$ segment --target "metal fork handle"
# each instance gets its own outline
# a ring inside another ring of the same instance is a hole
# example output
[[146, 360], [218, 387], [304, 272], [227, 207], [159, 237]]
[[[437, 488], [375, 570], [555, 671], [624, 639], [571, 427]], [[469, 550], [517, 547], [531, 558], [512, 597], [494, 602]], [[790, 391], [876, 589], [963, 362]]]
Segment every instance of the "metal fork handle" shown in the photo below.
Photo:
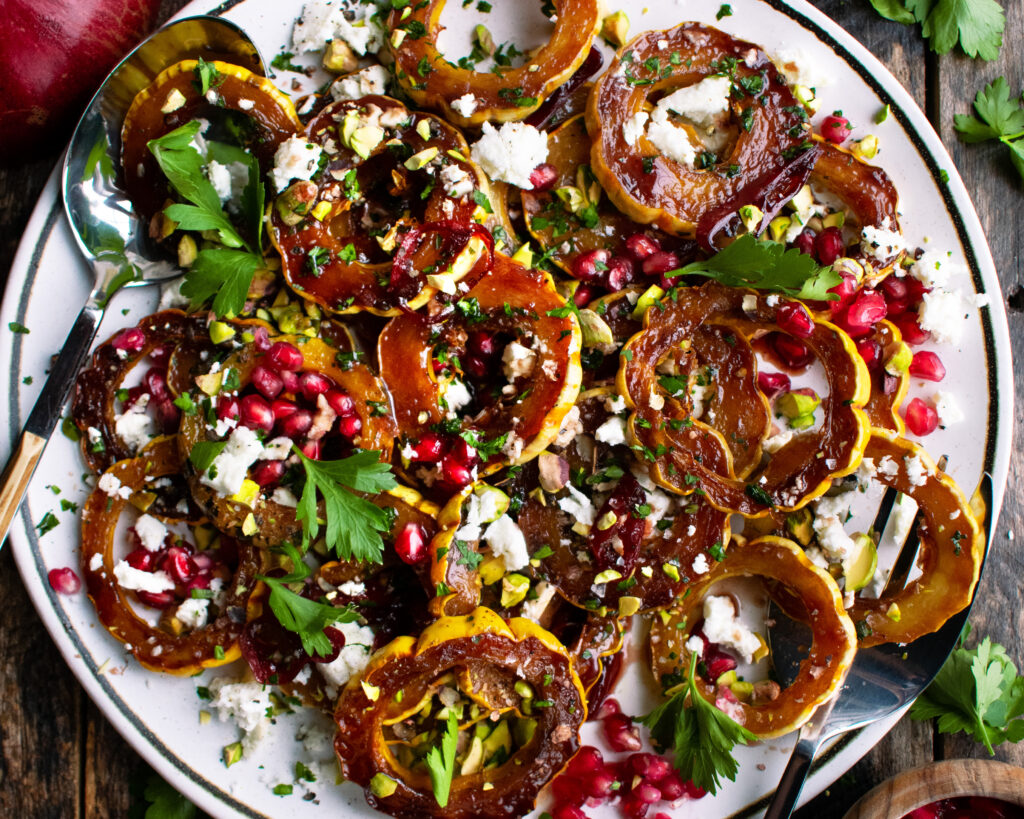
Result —
[[30, 414], [0, 481], [0, 543], [5, 539], [11, 523], [26, 493], [30, 480], [43, 453], [45, 446], [53, 432], [78, 373], [85, 361], [97, 332], [104, 312], [91, 297], [78, 316], [49, 374], [46, 382]]
[[776, 792], [765, 814], [764, 819], [788, 819], [795, 808], [805, 782], [810, 772], [811, 765], [822, 741], [821, 735], [817, 733], [813, 736], [800, 736], [778, 785]]

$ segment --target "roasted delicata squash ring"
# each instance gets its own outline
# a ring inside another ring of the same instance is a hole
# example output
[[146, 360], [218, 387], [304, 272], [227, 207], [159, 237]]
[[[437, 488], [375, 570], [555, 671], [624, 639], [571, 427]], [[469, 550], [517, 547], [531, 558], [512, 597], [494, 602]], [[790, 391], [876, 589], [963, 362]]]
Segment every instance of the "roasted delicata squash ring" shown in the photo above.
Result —
[[[937, 630], [951, 617], [971, 602], [986, 547], [984, 535], [967, 500], [955, 482], [937, 468], [922, 448], [887, 431], [874, 430], [865, 454], [876, 465], [875, 479], [902, 492], [917, 502], [923, 519], [918, 531], [920, 542], [917, 564], [922, 573], [899, 592], [876, 599], [859, 595], [849, 612], [858, 629], [862, 648], [887, 642], [906, 643]], [[882, 463], [896, 466], [896, 474], [888, 474], [892, 469], [879, 468]]]
[[[569, 79], [588, 57], [593, 39], [600, 25], [601, 5], [597, 0], [552, 0], [554, 29], [550, 40], [518, 68], [498, 66], [491, 72], [479, 72], [460, 67], [444, 58], [437, 48], [437, 37], [445, 0], [428, 0], [393, 11], [389, 19], [391, 51], [395, 60], [395, 73], [402, 88], [417, 104], [442, 111], [447, 119], [463, 127], [494, 121], [502, 122], [523, 120], [539, 107], [547, 97]], [[467, 95], [475, 100], [471, 108], [456, 102]]]
[[[797, 544], [782, 538], [765, 537], [731, 548], [726, 559], [700, 580], [667, 621], [655, 619], [651, 631], [652, 667], [656, 680], [685, 678], [689, 669], [691, 652], [685, 647], [690, 634], [702, 618], [701, 607], [707, 593], [716, 582], [732, 577], [757, 577], [778, 582], [803, 601], [805, 610], [814, 614], [803, 619], [813, 632], [813, 640], [792, 684], [782, 690], [776, 698], [760, 704], [735, 703], [729, 713], [734, 719], [761, 739], [781, 736], [802, 726], [819, 705], [827, 700], [841, 683], [854, 658], [857, 646], [853, 623], [844, 610], [842, 595], [831, 575], [811, 564]], [[714, 686], [697, 675], [696, 682], [706, 700], [715, 704], [717, 693]]]
[[630, 420], [631, 434], [650, 451], [655, 461], [650, 474], [661, 484], [687, 494], [700, 487], [709, 502], [721, 509], [756, 518], [772, 509], [793, 510], [824, 493], [835, 479], [856, 470], [871, 432], [863, 408], [871, 394], [867, 368], [849, 337], [827, 322], [815, 321], [811, 336], [802, 340], [824, 366], [829, 389], [822, 401], [823, 421], [820, 428], [795, 436], [775, 452], [765, 468], [741, 481], [735, 477], [731, 453], [719, 432], [691, 415], [691, 397], [666, 394], [656, 367], [677, 347], [687, 344], [697, 328], [705, 323], [723, 325], [750, 338], [769, 332], [784, 332], [775, 322], [775, 309], [759, 296], [743, 310], [743, 301], [751, 298], [751, 292], [710, 283], [699, 287], [677, 289], [675, 300], [665, 299], [661, 307], [648, 308], [644, 329], [630, 340], [623, 353], [617, 385], [634, 412]]
[[198, 60], [185, 60], [171, 66], [159, 74], [150, 85], [136, 96], [126, 114], [122, 131], [122, 160], [125, 176], [125, 186], [135, 208], [148, 219], [163, 208], [168, 192], [166, 181], [146, 143], [191, 121], [202, 118], [212, 121], [226, 115], [248, 123], [246, 145], [259, 160], [263, 171], [272, 166], [274, 153], [279, 144], [302, 128], [291, 101], [268, 79], [239, 66], [217, 60], [208, 63], [214, 73], [207, 96], [199, 92], [202, 86], [197, 74]]
[[871, 383], [871, 393], [870, 398], [864, 409], [873, 428], [886, 430], [900, 436], [904, 435], [905, 423], [899, 411], [909, 389], [909, 374], [906, 369], [886, 368], [887, 363], [905, 347], [899, 329], [889, 321], [883, 320], [876, 324], [866, 338], [878, 344], [882, 352], [880, 365], [870, 373]]
[[258, 550], [245, 543], [238, 543], [238, 561], [234, 575], [225, 585], [225, 597], [217, 618], [206, 626], [177, 634], [150, 624], [134, 612], [127, 593], [115, 576], [113, 554], [119, 519], [127, 504], [134, 503], [150, 481], [178, 473], [181, 469], [172, 447], [155, 447], [147, 456], [116, 462], [105, 474], [117, 479], [119, 490], [129, 489], [132, 494], [126, 499], [118, 491], [112, 495], [100, 488], [93, 491], [83, 507], [82, 530], [82, 570], [87, 592], [103, 625], [146, 669], [189, 677], [203, 670], [232, 662], [240, 656], [237, 642], [249, 614], [248, 604], [261, 570], [261, 560]]
[[[367, 450], [380, 450], [383, 462], [390, 460], [395, 430], [384, 385], [366, 366], [358, 363], [340, 363], [337, 358], [338, 351], [317, 338], [301, 336], [280, 336], [271, 341], [288, 343], [301, 350], [303, 358], [300, 373], [313, 372], [326, 376], [352, 399], [354, 416], [359, 419], [360, 431], [348, 440], [352, 447]], [[190, 466], [189, 481], [195, 500], [209, 512], [214, 523], [222, 531], [250, 538], [258, 545], [264, 547], [298, 539], [301, 529], [293, 507], [273, 499], [274, 489], [265, 489], [247, 476], [238, 495], [224, 496], [202, 482], [202, 475]], [[230, 356], [212, 372], [196, 378], [201, 384], [191, 392], [196, 406], [201, 406], [209, 400], [215, 413], [221, 401], [236, 400], [252, 382], [253, 372], [262, 363], [262, 354], [254, 344], [246, 344]], [[202, 411], [183, 416], [179, 438], [181, 457], [187, 461], [197, 442], [219, 440], [215, 428]], [[225, 386], [225, 378], [238, 383], [233, 389]], [[221, 438], [231, 436], [233, 427]], [[282, 391], [281, 397], [295, 395]], [[209, 379], [219, 376], [212, 384]]]
[[[764, 214], [772, 214], [804, 184], [816, 154], [805, 117], [779, 71], [761, 48], [699, 23], [684, 23], [668, 31], [647, 31], [625, 46], [596, 84], [587, 108], [587, 129], [593, 138], [592, 169], [615, 205], [636, 222], [655, 225], [667, 232], [699, 239], [705, 247], [717, 246], [716, 237], [723, 225], [738, 221], [736, 213], [742, 205], [756, 205]], [[737, 131], [733, 148], [704, 170], [666, 157], [652, 143], [642, 125], [648, 105], [662, 95], [722, 73], [732, 79], [729, 107]]]
[[[334, 716], [339, 729], [334, 742], [344, 776], [362, 786], [371, 807], [396, 817], [444, 816], [448, 819], [487, 819], [528, 814], [541, 787], [557, 773], [579, 747], [578, 729], [586, 717], [585, 693], [567, 652], [550, 633], [519, 617], [507, 623], [487, 608], [478, 608], [466, 616], [440, 618], [416, 637], [400, 637], [375, 653], [361, 678], [352, 678], [339, 699]], [[473, 744], [456, 767], [446, 808], [439, 807], [419, 751], [427, 749], [401, 737], [428, 730], [431, 723], [443, 725], [432, 708], [434, 695], [444, 686], [461, 696], [459, 730], [473, 736], [479, 723], [495, 712], [510, 731], [503, 753], [477, 761]]]
[[[119, 390], [133, 368], [156, 351], [162, 351], [166, 359], [180, 342], [187, 341], [211, 348], [204, 318], [186, 315], [178, 310], [166, 310], [146, 317], [134, 328], [120, 332], [93, 351], [89, 366], [82, 370], [76, 379], [71, 411], [72, 418], [81, 434], [82, 454], [92, 471], [101, 472], [117, 461], [133, 457], [138, 453], [117, 431], [117, 406]], [[167, 392], [168, 377], [154, 366], [154, 374], [144, 379], [146, 402], [157, 403], [152, 394], [155, 388]], [[127, 413], [129, 401], [124, 400], [122, 410]]]
[[[503, 208], [488, 216], [492, 192], [485, 174], [470, 160], [467, 142], [453, 126], [429, 114], [411, 111], [395, 99], [370, 95], [359, 100], [335, 102], [323, 109], [307, 126], [307, 139], [322, 147], [328, 163], [310, 182], [296, 182], [277, 196], [271, 218], [271, 238], [280, 255], [285, 280], [301, 296], [335, 313], [369, 310], [382, 315], [397, 315], [400, 306], [418, 310], [439, 289], [452, 293], [463, 278], [471, 282], [490, 266], [493, 241], [482, 225], [497, 226]], [[419, 252], [418, 231], [425, 231], [429, 250], [435, 238], [444, 240], [444, 248], [428, 257]]]
[[[473, 432], [479, 440], [494, 441], [505, 435], [505, 444], [485, 462], [484, 472], [498, 468], [503, 463], [524, 463], [538, 454], [555, 436], [577, 396], [582, 376], [580, 363], [581, 335], [578, 323], [545, 274], [525, 267], [498, 252], [492, 269], [459, 297], [452, 310], [438, 317], [408, 312], [391, 320], [380, 334], [378, 349], [381, 376], [390, 390], [399, 431], [404, 439], [418, 440], [431, 429], [447, 421], [459, 422], [462, 432]], [[503, 348], [495, 348], [494, 359], [477, 375], [462, 370], [469, 362], [466, 346], [469, 333], [484, 333], [529, 347], [529, 369], [524, 365], [510, 384], [513, 391], [504, 393]], [[453, 399], [458, 384], [464, 400]], [[470, 396], [465, 382], [476, 392]], [[486, 390], [494, 386], [496, 398]]]

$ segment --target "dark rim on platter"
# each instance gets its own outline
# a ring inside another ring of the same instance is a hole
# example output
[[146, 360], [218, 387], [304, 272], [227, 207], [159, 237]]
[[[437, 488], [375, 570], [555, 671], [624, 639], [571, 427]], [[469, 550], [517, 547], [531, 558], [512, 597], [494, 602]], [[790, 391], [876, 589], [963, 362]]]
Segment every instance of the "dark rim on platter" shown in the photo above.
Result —
[[[977, 293], [986, 293], [976, 253], [970, 241], [963, 215], [947, 184], [942, 181], [943, 170], [932, 156], [920, 134], [913, 128], [906, 110], [893, 98], [882, 83], [844, 46], [816, 22], [781, 0], [757, 0], [795, 21], [831, 50], [853, 69], [890, 109], [926, 166], [942, 197], [946, 210], [954, 224]], [[50, 605], [90, 677], [101, 687], [108, 700], [146, 743], [189, 780], [240, 814], [249, 817], [267, 816], [241, 802], [202, 776], [191, 766], [173, 753], [145, 724], [111, 686], [77, 632], [49, 584], [41, 583]], [[994, 468], [999, 412], [998, 358], [990, 307], [980, 308], [986, 360], [989, 403], [982, 473], [991, 473]], [[35, 242], [18, 300], [16, 320], [24, 323], [43, 255], [63, 212], [58, 195]], [[23, 334], [12, 334], [11, 367], [8, 385], [8, 424], [10, 441], [15, 441], [21, 429], [21, 361], [24, 339]], [[20, 509], [23, 528], [39, 577], [45, 577], [47, 571], [27, 499]], [[857, 739], [863, 729], [845, 734], [814, 761], [812, 775]], [[733, 819], [755, 815], [766, 808], [770, 798], [769, 794], [731, 815]], [[225, 0], [206, 13], [218, 17], [250, 0]], [[71, 668], [82, 677], [82, 668]]]

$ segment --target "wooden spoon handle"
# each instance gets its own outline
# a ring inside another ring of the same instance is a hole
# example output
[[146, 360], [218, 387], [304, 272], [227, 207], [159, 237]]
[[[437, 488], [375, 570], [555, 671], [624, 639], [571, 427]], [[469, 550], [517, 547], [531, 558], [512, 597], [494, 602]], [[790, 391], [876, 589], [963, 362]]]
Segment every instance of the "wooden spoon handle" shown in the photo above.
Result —
[[16, 449], [5, 470], [0, 488], [0, 538], [5, 537], [11, 523], [23, 499], [30, 480], [43, 453], [47, 439], [29, 431], [24, 431], [21, 436]]

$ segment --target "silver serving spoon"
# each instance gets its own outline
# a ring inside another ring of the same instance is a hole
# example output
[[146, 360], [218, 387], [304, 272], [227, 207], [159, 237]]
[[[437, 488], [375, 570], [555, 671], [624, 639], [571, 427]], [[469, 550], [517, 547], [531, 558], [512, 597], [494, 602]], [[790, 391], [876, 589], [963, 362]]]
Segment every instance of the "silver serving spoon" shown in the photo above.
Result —
[[242, 66], [265, 77], [266, 71], [262, 57], [248, 36], [234, 24], [216, 17], [200, 16], [178, 20], [160, 29], [131, 52], [108, 76], [81, 117], [65, 155], [62, 172], [62, 190], [65, 209], [81, 251], [94, 270], [94, 286], [54, 364], [25, 425], [0, 482], [0, 542], [5, 537], [77, 376], [90, 350], [110, 298], [121, 288], [155, 284], [178, 276], [182, 272], [168, 263], [147, 258], [147, 226], [135, 213], [122, 185], [120, 170], [121, 127], [130, 102], [164, 69], [184, 59], [222, 59]]

